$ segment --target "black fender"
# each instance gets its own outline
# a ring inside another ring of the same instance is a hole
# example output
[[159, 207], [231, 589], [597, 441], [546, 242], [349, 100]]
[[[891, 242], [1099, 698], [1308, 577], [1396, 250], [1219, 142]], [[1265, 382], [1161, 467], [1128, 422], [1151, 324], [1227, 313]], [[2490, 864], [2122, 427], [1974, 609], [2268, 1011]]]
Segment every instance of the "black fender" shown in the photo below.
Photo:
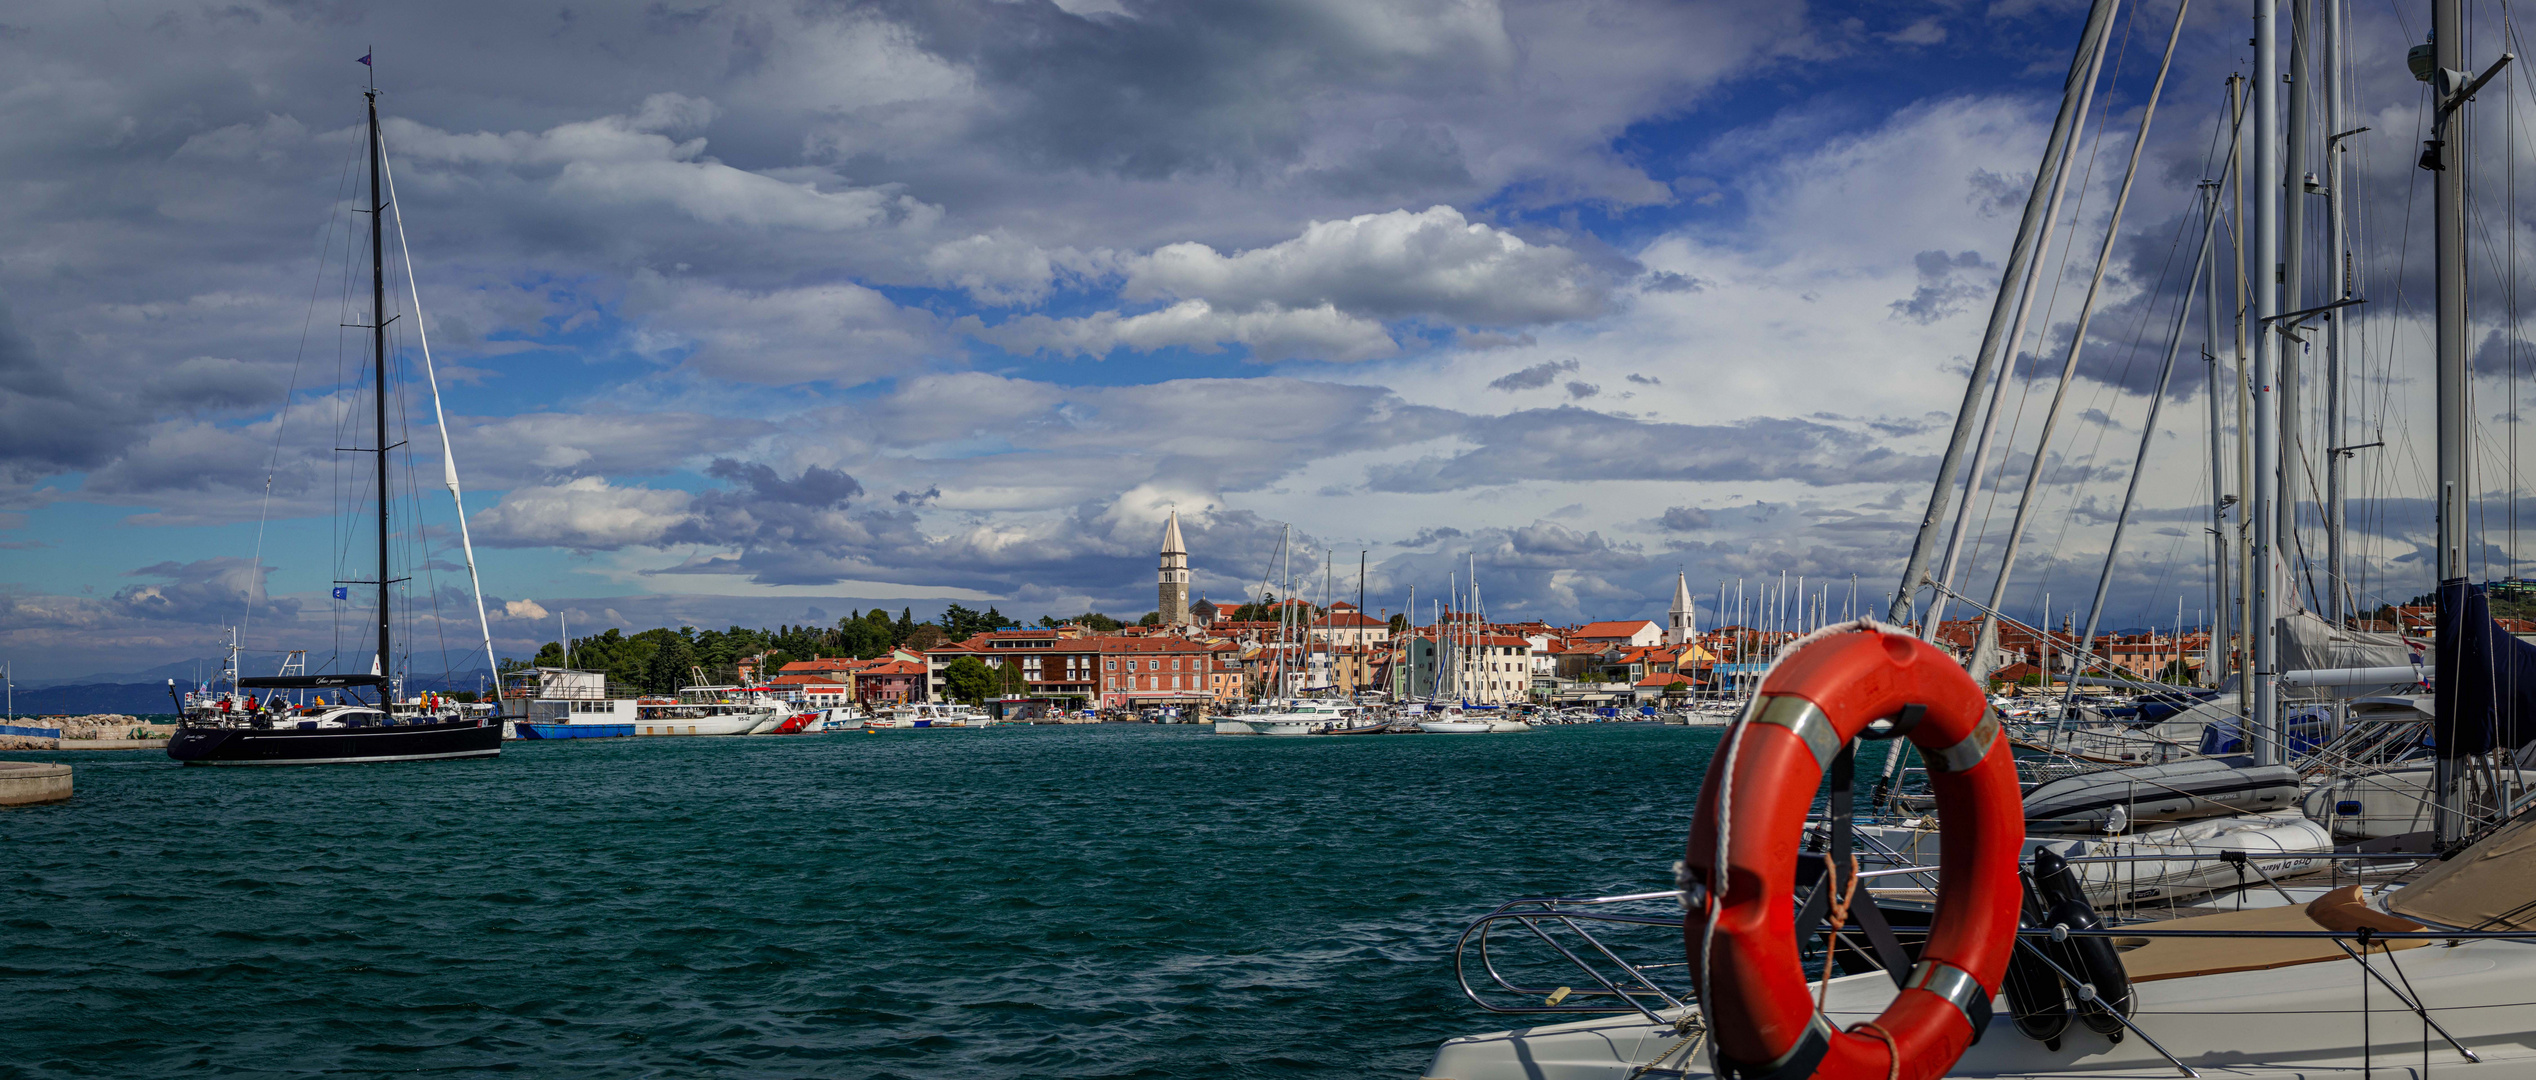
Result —
[[[2010, 960], [2002, 987], [2018, 1032], [2057, 1051], [2073, 1016], [2071, 992], [2065, 981], [2033, 950], [2054, 946], [2052, 942], [2022, 937]], [[2024, 927], [2043, 926], [2035, 883], [2029, 874], [2025, 880]]]
[[[2080, 1016], [2087, 1026], [2118, 1041], [2125, 1027], [2115, 1013], [2127, 1018], [2133, 1010], [2131, 986], [2114, 943], [2109, 938], [2093, 936], [2072, 936], [2061, 944], [2074, 954], [2077, 964], [2070, 971], [2085, 978], [2093, 991], [2091, 999], [2080, 1002]], [[2045, 913], [2046, 925], [2064, 927], [2074, 931], [2100, 930], [2104, 926], [2084, 900], [2061, 900]]]

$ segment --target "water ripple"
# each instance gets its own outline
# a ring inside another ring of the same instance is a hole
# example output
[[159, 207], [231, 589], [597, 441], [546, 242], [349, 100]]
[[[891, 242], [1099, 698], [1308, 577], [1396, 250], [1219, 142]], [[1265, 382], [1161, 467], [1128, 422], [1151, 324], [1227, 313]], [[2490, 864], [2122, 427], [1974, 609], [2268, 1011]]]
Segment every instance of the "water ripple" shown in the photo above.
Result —
[[215, 1073], [249, 1078], [507, 1072], [560, 1077], [1191, 1078], [1414, 1075], [1442, 1037], [1506, 1025], [1468, 1005], [1453, 987], [1447, 952], [1467, 919], [1505, 897], [1664, 888], [1714, 732], [1622, 726], [1482, 738], [1237, 739], [1185, 728], [1107, 727], [510, 746], [500, 760], [291, 770], [181, 770], [150, 754], [11, 755], [77, 763], [79, 795], [72, 803], [0, 812], [10, 858], [0, 869], [0, 1078]]

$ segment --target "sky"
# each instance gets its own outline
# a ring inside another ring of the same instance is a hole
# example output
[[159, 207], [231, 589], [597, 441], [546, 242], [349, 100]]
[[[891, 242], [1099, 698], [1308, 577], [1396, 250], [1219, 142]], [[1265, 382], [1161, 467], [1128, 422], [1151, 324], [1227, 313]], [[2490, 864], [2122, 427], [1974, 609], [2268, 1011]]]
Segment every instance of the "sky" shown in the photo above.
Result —
[[[477, 631], [422, 358], [428, 344], [497, 652], [520, 656], [559, 631], [829, 622], [872, 605], [930, 615], [952, 601], [1020, 617], [1151, 611], [1158, 534], [1177, 510], [1200, 594], [1255, 594], [1288, 533], [1297, 592], [1348, 598], [1426, 609], [1459, 579], [1500, 619], [1660, 618], [1681, 572], [1709, 622], [1780, 575], [1881, 611], [1925, 503], [2085, 11], [2072, 2], [1661, 2], [948, 0], [926, 3], [71, 3], [16, 6], [0, 17], [0, 655], [32, 678], [127, 670], [216, 653], [232, 627], [248, 648], [363, 669], [368, 620], [369, 543], [368, 264], [361, 88], [374, 73], [396, 203], [388, 228], [400, 617], [420, 671], [463, 660]], [[2185, 24], [2009, 597], [2015, 613], [2068, 612], [2091, 589], [2195, 243], [2227, 73], [2247, 69], [2243, 12], [2201, 8]], [[1968, 563], [1996, 554], [2175, 9], [2127, 8], [2024, 362]], [[2195, 312], [2104, 618], [2109, 627], [2206, 619], [2207, 401]], [[2370, 598], [2426, 590], [2420, 300], [2395, 300], [2367, 326], [2361, 412], [2389, 444], [2355, 469]], [[2428, 199], [2409, 168], [2421, 97], [2400, 63], [2422, 20], [2385, 9], [2354, 16], [2357, 119], [2381, 130], [2350, 157], [2368, 278], [2422, 297]], [[2515, 297], [2486, 309], [2487, 525], [2515, 521]], [[2504, 267], [2520, 227], [2514, 201], [2485, 220], [2486, 257]]]

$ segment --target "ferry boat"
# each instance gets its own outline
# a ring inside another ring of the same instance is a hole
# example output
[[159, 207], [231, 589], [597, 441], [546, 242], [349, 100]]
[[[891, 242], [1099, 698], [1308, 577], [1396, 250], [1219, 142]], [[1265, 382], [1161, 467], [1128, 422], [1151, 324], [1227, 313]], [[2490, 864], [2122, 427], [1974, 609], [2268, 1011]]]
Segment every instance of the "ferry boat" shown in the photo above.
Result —
[[640, 698], [636, 705], [635, 736], [706, 736], [745, 735], [779, 726], [791, 713], [769, 693], [759, 689], [730, 686], [690, 686], [679, 691], [675, 698]]
[[[638, 709], [637, 699], [608, 695], [604, 672], [543, 667], [508, 675], [512, 682], [502, 693], [506, 707], [505, 738], [523, 740], [541, 740], [625, 737], [634, 735]], [[516, 712], [507, 707], [516, 702]]]

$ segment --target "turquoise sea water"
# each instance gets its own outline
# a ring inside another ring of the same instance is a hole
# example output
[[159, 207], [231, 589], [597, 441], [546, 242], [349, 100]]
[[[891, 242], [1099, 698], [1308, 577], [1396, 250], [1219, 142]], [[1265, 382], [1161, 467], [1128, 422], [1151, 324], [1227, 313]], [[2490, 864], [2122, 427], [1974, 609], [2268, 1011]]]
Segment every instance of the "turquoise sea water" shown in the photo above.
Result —
[[1190, 727], [1118, 726], [508, 745], [499, 760], [253, 770], [178, 768], [156, 752], [4, 755], [75, 763], [77, 798], [61, 805], [0, 811], [0, 1077], [516, 1073], [560, 1077], [1416, 1077], [1441, 1038], [1512, 1025], [1470, 1005], [1454, 986], [1448, 950], [1466, 922], [1503, 898], [1667, 889], [1715, 730], [1612, 725], [1473, 737], [1231, 738]]

